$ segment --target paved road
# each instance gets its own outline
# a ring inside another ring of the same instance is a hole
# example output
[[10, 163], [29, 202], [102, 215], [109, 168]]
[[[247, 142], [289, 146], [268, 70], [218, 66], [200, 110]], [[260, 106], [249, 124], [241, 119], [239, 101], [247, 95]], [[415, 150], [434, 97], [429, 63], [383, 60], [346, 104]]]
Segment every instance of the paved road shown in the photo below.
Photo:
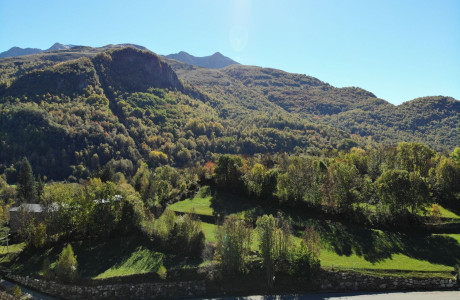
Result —
[[346, 300], [384, 300], [388, 299], [395, 300], [460, 300], [460, 291], [435, 291], [433, 292], [406, 292], [384, 293], [340, 293], [318, 294], [291, 295], [273, 296], [260, 296], [234, 297], [214, 298], [220, 300]]

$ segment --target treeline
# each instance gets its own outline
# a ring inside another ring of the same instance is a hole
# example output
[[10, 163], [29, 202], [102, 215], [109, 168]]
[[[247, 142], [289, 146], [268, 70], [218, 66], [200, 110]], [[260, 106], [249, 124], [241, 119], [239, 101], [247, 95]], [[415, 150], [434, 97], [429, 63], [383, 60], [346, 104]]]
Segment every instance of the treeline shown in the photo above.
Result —
[[[196, 164], [183, 168], [177, 168], [167, 165], [154, 168], [147, 163], [141, 162], [136, 166], [129, 164], [128, 173], [111, 160], [102, 168], [90, 174], [94, 178], [100, 178], [105, 182], [129, 182], [135, 190], [145, 209], [158, 216], [170, 204], [193, 195], [200, 185], [213, 185], [220, 192], [246, 196], [262, 206], [310, 207], [331, 215], [346, 215], [358, 222], [362, 222], [394, 225], [418, 220], [420, 216], [430, 216], [435, 219], [440, 217], [439, 204], [455, 209], [460, 209], [460, 148], [456, 148], [451, 154], [438, 153], [421, 143], [401, 143], [396, 147], [382, 146], [366, 149], [354, 147], [348, 150], [330, 152], [328, 156], [312, 156], [305, 153], [245, 156], [228, 154], [220, 155], [212, 155], [210, 161], [202, 165]], [[21, 173], [17, 191], [13, 189], [3, 180], [2, 195], [4, 203], [21, 202], [43, 202], [43, 180], [29, 175], [30, 180], [35, 180], [40, 188], [36, 193], [23, 188], [26, 171]], [[26, 195], [38, 195], [33, 197]]]
[[353, 218], [365, 217], [362, 222], [397, 224], [415, 220], [419, 216], [439, 216], [439, 208], [436, 203], [459, 209], [460, 205], [459, 192], [460, 172], [459, 147], [448, 156], [437, 153], [425, 145], [417, 143], [401, 143], [396, 147], [381, 147], [369, 149], [353, 148], [348, 151], [339, 152], [336, 157], [330, 158], [299, 155], [284, 155], [257, 157], [245, 159], [239, 156], [223, 155], [218, 158], [214, 171], [214, 181], [219, 188], [228, 192], [244, 192], [261, 202], [270, 201], [294, 207], [300, 204], [320, 209], [326, 213], [347, 215]]

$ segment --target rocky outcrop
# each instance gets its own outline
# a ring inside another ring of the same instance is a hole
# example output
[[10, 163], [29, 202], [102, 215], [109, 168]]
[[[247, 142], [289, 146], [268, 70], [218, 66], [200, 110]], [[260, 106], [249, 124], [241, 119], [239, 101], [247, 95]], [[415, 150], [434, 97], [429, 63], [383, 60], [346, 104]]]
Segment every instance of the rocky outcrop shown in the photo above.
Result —
[[161, 61], [157, 55], [149, 51], [144, 51], [131, 47], [118, 49], [102, 53], [96, 56], [93, 60], [98, 74], [105, 90], [116, 90], [134, 92], [145, 91], [151, 88], [163, 88], [182, 91], [184, 89], [182, 83], [178, 78], [176, 74], [168, 64]]

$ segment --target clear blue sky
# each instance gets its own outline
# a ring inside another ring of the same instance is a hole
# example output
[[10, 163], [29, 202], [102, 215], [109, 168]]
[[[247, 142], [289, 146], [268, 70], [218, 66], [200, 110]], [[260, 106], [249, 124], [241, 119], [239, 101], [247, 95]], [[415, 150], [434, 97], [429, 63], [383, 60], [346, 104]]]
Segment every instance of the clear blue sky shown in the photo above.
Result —
[[359, 86], [395, 104], [426, 95], [446, 95], [460, 99], [460, 0], [454, 0], [338, 0], [334, 1], [286, 0], [281, 1], [261, 0], [246, 1], [204, 0], [123, 1], [51, 0], [30, 1], [18, 0], [0, 0], [0, 53], [14, 46], [46, 49], [56, 42], [71, 44], [95, 46], [120, 43], [133, 43], [142, 45], [159, 54], [171, 54], [182, 50], [196, 56], [206, 56], [218, 51], [241, 63], [281, 69], [286, 71], [310, 75], [338, 87]]

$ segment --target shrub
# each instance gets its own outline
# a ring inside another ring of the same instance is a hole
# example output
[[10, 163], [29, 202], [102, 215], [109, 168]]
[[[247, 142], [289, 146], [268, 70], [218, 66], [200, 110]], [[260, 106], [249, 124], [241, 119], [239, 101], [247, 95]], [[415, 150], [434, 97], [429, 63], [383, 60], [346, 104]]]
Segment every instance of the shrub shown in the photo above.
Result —
[[56, 271], [57, 279], [64, 282], [70, 282], [74, 281], [77, 277], [77, 258], [74, 254], [72, 247], [69, 243], [67, 246], [63, 248], [56, 263]]
[[167, 270], [165, 266], [163, 265], [162, 265], [158, 268], [157, 273], [162, 280], [166, 279], [167, 275]]
[[259, 242], [259, 249], [261, 253], [265, 270], [266, 270], [267, 280], [268, 285], [271, 286], [273, 282], [273, 277], [275, 270], [279, 268], [286, 259], [290, 246], [290, 226], [283, 216], [280, 213], [277, 218], [276, 218], [271, 215], [264, 215], [258, 218], [256, 223], [257, 225], [256, 230]]
[[221, 261], [221, 266], [224, 273], [234, 274], [238, 273], [242, 273], [246, 271], [246, 264], [249, 256], [252, 234], [252, 229], [248, 226], [244, 220], [239, 219], [234, 215], [230, 215], [225, 220], [222, 226], [218, 228], [216, 237], [217, 239], [216, 252], [217, 260]]
[[290, 253], [289, 258], [289, 273], [292, 275], [304, 277], [311, 278], [320, 270], [320, 241], [319, 234], [311, 227], [307, 227], [303, 238], [298, 246]]
[[22, 292], [19, 286], [17, 285], [16, 284], [13, 288], [12, 292], [14, 297], [19, 298], [21, 298], [22, 294]]
[[301, 242], [291, 253], [289, 260], [290, 267], [289, 272], [292, 275], [310, 278], [312, 278], [315, 273], [319, 271], [320, 267], [320, 262], [308, 248], [304, 242]]
[[194, 219], [191, 215], [187, 214], [179, 217], [176, 220], [174, 229], [172, 233], [172, 238], [174, 242], [170, 244], [172, 244], [176, 250], [176, 251], [196, 256], [200, 256], [204, 246], [205, 237], [201, 229], [201, 221], [198, 219]]
[[201, 229], [201, 221], [188, 214], [179, 217], [172, 211], [167, 209], [158, 219], [153, 222], [143, 222], [143, 230], [145, 231], [155, 239], [159, 246], [169, 252], [187, 254], [194, 256], [200, 256], [204, 246], [205, 237]]
[[47, 240], [46, 227], [47, 226], [43, 223], [39, 223], [39, 224], [33, 227], [32, 231], [31, 242], [32, 246], [36, 248], [40, 248], [44, 246]]
[[155, 221], [154, 226], [154, 232], [155, 236], [163, 241], [166, 241], [170, 235], [174, 227], [177, 217], [173, 210], [166, 209], [162, 215]]
[[53, 271], [51, 267], [51, 264], [49, 258], [45, 258], [44, 262], [43, 263], [42, 272], [43, 276], [46, 280], [50, 280], [53, 279], [54, 276]]
[[438, 223], [440, 220], [442, 215], [441, 212], [440, 208], [438, 204], [433, 204], [430, 210], [430, 216], [431, 218], [434, 223]]

